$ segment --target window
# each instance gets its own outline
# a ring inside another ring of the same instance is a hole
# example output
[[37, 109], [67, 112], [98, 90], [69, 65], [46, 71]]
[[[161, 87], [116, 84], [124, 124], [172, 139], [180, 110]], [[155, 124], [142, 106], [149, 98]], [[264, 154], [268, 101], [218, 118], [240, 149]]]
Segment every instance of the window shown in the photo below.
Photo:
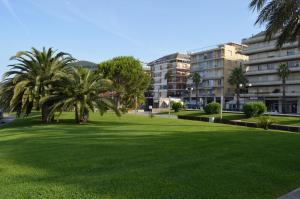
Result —
[[288, 61], [288, 67], [291, 68], [295, 67], [299, 67], [300, 65], [298, 61]]
[[295, 55], [295, 49], [291, 49], [293, 50], [287, 50], [287, 54], [288, 56], [293, 55]]
[[274, 70], [275, 69], [275, 65], [273, 64], [267, 64], [267, 69], [270, 70]]
[[263, 67], [261, 66], [263, 65], [259, 65], [258, 67], [258, 71], [261, 71]]

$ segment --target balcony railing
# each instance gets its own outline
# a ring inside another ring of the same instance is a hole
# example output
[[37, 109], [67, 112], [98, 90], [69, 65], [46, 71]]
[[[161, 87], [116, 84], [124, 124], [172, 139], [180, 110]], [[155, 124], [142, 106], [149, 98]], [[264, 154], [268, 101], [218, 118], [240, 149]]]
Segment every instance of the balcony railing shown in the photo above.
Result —
[[[249, 81], [252, 85], [253, 86], [265, 86], [280, 85], [282, 84], [282, 81], [281, 80], [271, 81], [266, 80], [262, 81], [249, 80]], [[287, 85], [291, 85], [300, 84], [300, 80], [296, 79], [291, 79], [293, 80], [287, 80], [286, 83]]]
[[[249, 47], [245, 47], [240, 51], [244, 54], [253, 54], [253, 53], [269, 51], [273, 50], [277, 50], [276, 43], [277, 42], [273, 42], [271, 43], [262, 43], [259, 45], [250, 45]], [[292, 43], [284, 44], [281, 49], [292, 48], [296, 47], [298, 46], [297, 41], [296, 43]]]
[[274, 62], [287, 61], [296, 59], [300, 59], [300, 52], [298, 52], [292, 55], [284, 54], [283, 54], [271, 56], [267, 57], [257, 58], [250, 60], [247, 62], [244, 63], [247, 65], [252, 65], [262, 63]]
[[[277, 69], [273, 69], [269, 70], [267, 69], [265, 70], [250, 70], [246, 72], [246, 75], [252, 76], [250, 75], [266, 74], [274, 74], [278, 72]], [[293, 66], [288, 68], [291, 70], [289, 71], [294, 72], [300, 72], [300, 66]]]
[[[267, 92], [255, 92], [251, 93], [241, 94], [241, 97], [282, 97], [283, 94], [281, 92], [277, 93]], [[300, 92], [286, 92], [286, 96], [289, 97], [296, 97], [300, 96]]]

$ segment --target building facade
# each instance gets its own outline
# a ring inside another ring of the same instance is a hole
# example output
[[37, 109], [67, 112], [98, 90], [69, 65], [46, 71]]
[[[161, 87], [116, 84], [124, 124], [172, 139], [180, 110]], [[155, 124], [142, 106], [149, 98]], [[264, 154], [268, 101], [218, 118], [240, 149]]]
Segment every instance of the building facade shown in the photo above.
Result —
[[251, 85], [248, 89], [248, 93], [243, 96], [249, 100], [257, 100], [264, 101], [266, 104], [269, 112], [282, 112], [282, 81], [277, 72], [279, 65], [286, 64], [291, 72], [286, 83], [286, 103], [285, 105], [287, 113], [300, 113], [300, 50], [297, 42], [284, 44], [282, 48], [278, 49], [276, 46], [276, 40], [278, 35], [276, 35], [269, 41], [265, 41], [265, 33], [262, 32], [254, 36], [243, 40], [242, 43], [249, 46], [241, 51], [243, 54], [249, 56], [249, 61], [245, 63], [246, 76]]
[[160, 107], [166, 105], [164, 103], [165, 99], [170, 98], [168, 97], [175, 98], [181, 98], [185, 95], [187, 81], [190, 71], [190, 57], [185, 54], [176, 53], [174, 54], [168, 55], [149, 63], [148, 66], [152, 67], [151, 68], [152, 84], [154, 104], [155, 107]]
[[206, 104], [213, 101], [221, 102], [221, 96], [223, 96], [224, 102], [231, 101], [234, 97], [234, 87], [228, 83], [228, 79], [233, 69], [241, 66], [242, 62], [248, 60], [247, 56], [241, 54], [240, 52], [243, 47], [242, 45], [233, 43], [227, 43], [219, 45], [214, 48], [209, 49], [191, 53], [191, 73], [199, 73], [202, 81], [200, 87], [197, 91], [192, 81], [193, 80], [189, 80], [189, 86], [191, 91], [191, 103], [195, 103], [196, 99], [196, 92], [198, 92], [198, 103], [200, 100], [200, 104]]

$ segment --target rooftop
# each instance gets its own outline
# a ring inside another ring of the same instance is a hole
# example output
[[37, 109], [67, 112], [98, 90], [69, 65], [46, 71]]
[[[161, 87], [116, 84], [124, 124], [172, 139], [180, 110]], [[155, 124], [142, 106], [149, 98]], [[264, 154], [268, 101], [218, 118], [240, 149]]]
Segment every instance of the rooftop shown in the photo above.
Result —
[[162, 63], [174, 60], [189, 60], [190, 58], [190, 56], [186, 54], [176, 53], [172, 54], [171, 54], [160, 58], [156, 60], [149, 63], [147, 64], [150, 66], [154, 65], [155, 64]]

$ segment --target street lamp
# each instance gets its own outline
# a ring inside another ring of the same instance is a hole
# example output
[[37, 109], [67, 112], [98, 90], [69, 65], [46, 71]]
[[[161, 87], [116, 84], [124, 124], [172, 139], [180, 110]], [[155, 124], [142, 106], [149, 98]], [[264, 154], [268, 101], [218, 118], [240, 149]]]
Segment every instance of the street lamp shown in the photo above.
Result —
[[169, 94], [168, 98], [169, 104], [169, 118], [171, 114], [171, 99]]
[[[245, 87], [246, 88], [252, 87], [252, 84], [251, 83], [247, 83], [245, 84], [239, 84], [240, 89], [241, 88]], [[238, 108], [239, 110], [239, 107]]]
[[252, 84], [250, 83], [246, 83], [248, 84], [243, 85], [245, 84], [239, 84], [240, 89], [241, 88], [245, 86], [246, 88], [251, 87], [252, 87]]
[[185, 89], [188, 91], [189, 91], [189, 104], [191, 104], [192, 99], [191, 94], [192, 96], [192, 91], [195, 89], [192, 87], [188, 88]]
[[158, 112], [160, 112], [160, 100], [161, 96], [160, 93], [160, 89], [158, 87]]

